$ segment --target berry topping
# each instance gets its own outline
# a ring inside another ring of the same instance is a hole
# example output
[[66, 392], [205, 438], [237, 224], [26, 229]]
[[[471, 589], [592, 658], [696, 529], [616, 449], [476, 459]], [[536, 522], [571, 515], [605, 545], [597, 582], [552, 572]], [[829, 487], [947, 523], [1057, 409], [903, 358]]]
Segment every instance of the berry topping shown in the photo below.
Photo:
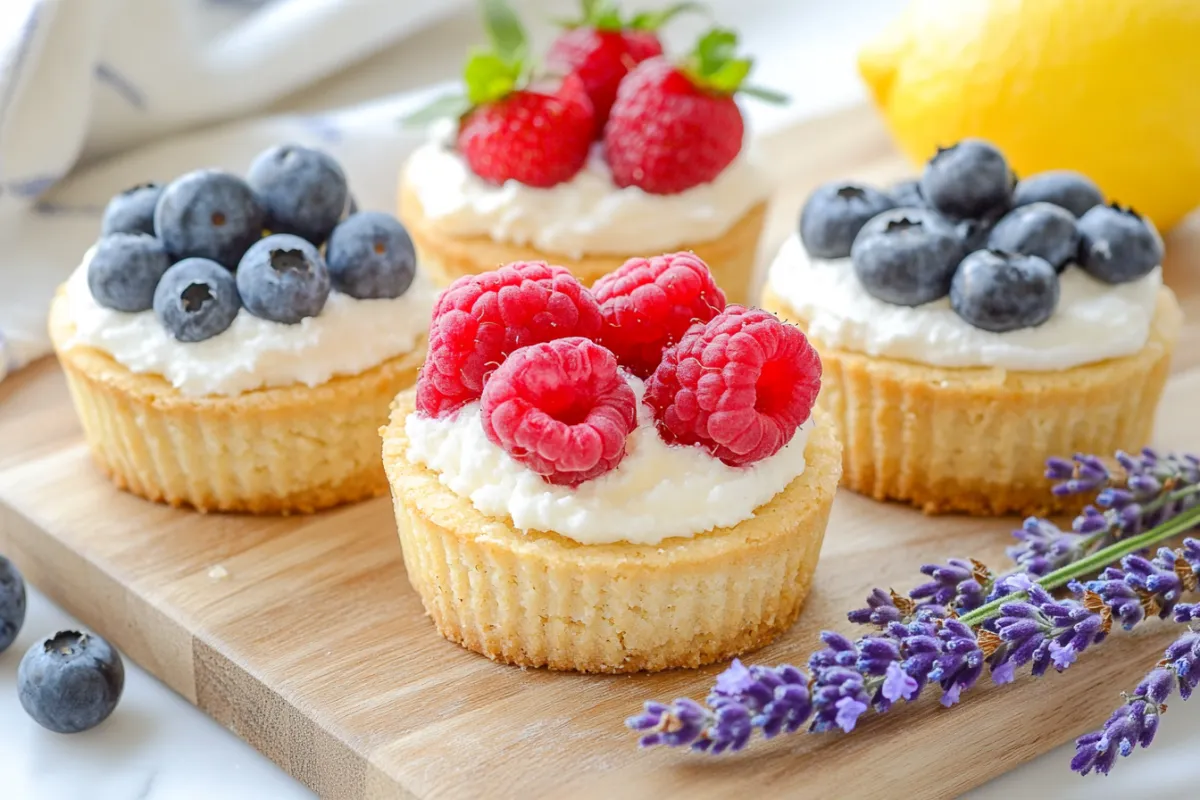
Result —
[[863, 227], [855, 240], [852, 250], [852, 264], [859, 281], [867, 292], [885, 302], [897, 305], [916, 306], [939, 299], [949, 292], [951, 279], [965, 252], [960, 236], [946, 221], [928, 209], [894, 209], [876, 216]]
[[1014, 209], [999, 221], [991, 233], [988, 242], [988, 248], [1006, 252], [1038, 256], [1047, 261], [1060, 272], [1076, 258], [1079, 242], [1079, 234], [1076, 227], [1076, 219], [1069, 210], [1046, 202], [1034, 202]]
[[14, 642], [24, 623], [26, 612], [26, 589], [22, 576], [15, 566], [5, 557], [0, 556], [0, 653], [2, 653]]
[[416, 257], [413, 243], [405, 227], [391, 215], [380, 212], [361, 212], [351, 216], [334, 229], [326, 245], [326, 260], [333, 287], [339, 291], [359, 299], [397, 298], [405, 293], [415, 277]]
[[443, 291], [435, 304], [429, 335], [429, 351], [417, 383], [417, 409], [432, 417], [444, 416], [481, 396], [486, 378], [511, 353], [521, 347], [573, 336], [595, 338], [601, 327], [601, 314], [595, 299], [566, 269], [541, 262], [516, 262], [490, 272], [459, 278]]
[[131, 312], [145, 311], [152, 307], [156, 285], [170, 265], [170, 260], [160, 241], [151, 236], [133, 233], [116, 233], [103, 237], [96, 243], [87, 271], [87, 282], [92, 295], [100, 305], [120, 311]]
[[286, 324], [295, 324], [307, 317], [317, 316], [324, 306], [330, 290], [330, 279], [326, 264], [315, 246], [298, 236], [287, 234], [275, 234], [259, 240], [245, 254], [237, 267], [236, 284], [243, 303], [249, 313], [261, 318]]
[[155, 211], [154, 226], [156, 234], [173, 260], [194, 257], [209, 258], [230, 269], [235, 269], [246, 250], [261, 237], [265, 218], [264, 212], [253, 192], [243, 180], [232, 174], [217, 170], [200, 170], [185, 174], [168, 185], [160, 197]]
[[662, 363], [648, 381], [645, 400], [653, 410], [663, 438], [669, 442], [700, 446], [731, 466], [747, 465], [771, 456], [789, 442], [799, 426], [808, 419], [820, 387], [821, 361], [800, 329], [783, 323], [768, 312], [732, 305], [709, 322], [694, 324], [677, 345], [665, 351]]
[[974, 327], [994, 332], [1003, 332], [1040, 325], [1050, 317], [1058, 302], [1060, 291], [1057, 273], [1050, 263], [1037, 256], [1006, 253], [990, 250], [980, 250], [966, 256], [954, 276], [950, 291], [951, 306], [959, 316]]
[[250, 166], [246, 181], [256, 195], [266, 214], [265, 225], [274, 233], [295, 234], [317, 245], [324, 243], [341, 217], [349, 201], [347, 181], [342, 169], [332, 157], [320, 151], [290, 144], [275, 146], [261, 153]]
[[627, 20], [623, 19], [617, 7], [606, 0], [593, 0], [583, 3], [583, 18], [573, 24], [552, 43], [546, 56], [546, 65], [551, 72], [559, 74], [576, 73], [582, 80], [593, 105], [597, 132], [602, 131], [622, 79], [634, 66], [651, 57], [662, 55], [663, 49], [655, 31], [676, 14], [694, 7], [689, 3], [680, 3], [659, 12], [644, 12], [636, 14]]
[[608, 350], [584, 338], [573, 337], [522, 347], [512, 352], [488, 379], [481, 401], [483, 427], [488, 439], [505, 450], [512, 458], [543, 477], [548, 483], [574, 486], [615, 469], [625, 455], [626, 438], [636, 425], [636, 396], [619, 372], [616, 358]]
[[822, 185], [810, 195], [801, 213], [799, 224], [800, 237], [809, 255], [816, 258], [843, 258], [849, 256], [854, 239], [865, 224], [875, 216], [896, 206], [893, 198], [874, 188], [859, 183], [833, 182]]
[[954, 220], [941, 217], [947, 224], [953, 227], [964, 248], [964, 252], [971, 252], [986, 247], [989, 238], [994, 227], [1001, 217], [990, 216], [983, 218]]
[[66, 734], [81, 732], [95, 727], [109, 717], [119, 702], [124, 686], [124, 669], [120, 654], [102, 638], [89, 634], [69, 631], [60, 633], [34, 645], [21, 660], [17, 675], [19, 700], [26, 711], [35, 721], [50, 731]]
[[661, 362], [664, 349], [677, 342], [693, 322], [706, 322], [725, 309], [725, 296], [715, 283], [705, 263], [692, 253], [683, 252], [649, 258], [634, 258], [595, 283], [592, 290], [605, 320], [599, 341], [615, 354], [620, 364], [639, 377], [648, 378]]
[[236, 280], [230, 272], [214, 261], [198, 258], [189, 258], [175, 264], [162, 276], [154, 295], [154, 310], [160, 323], [177, 341], [196, 342], [211, 338], [226, 330], [233, 322], [241, 307]]
[[106, 206], [102, 221], [101, 236], [116, 233], [142, 233], [153, 236], [155, 232], [154, 227], [154, 215], [156, 205], [164, 187], [156, 183], [146, 183], [129, 188], [114, 196]]
[[1076, 217], [1080, 217], [1090, 209], [1104, 202], [1102, 193], [1093, 181], [1080, 173], [1068, 170], [1056, 170], [1037, 174], [1019, 182], [1014, 191], [1014, 204], [1019, 207], [1037, 202], [1047, 202], [1068, 210]]
[[886, 192], [894, 201], [897, 207], [907, 207], [920, 208], [928, 205], [921, 191], [920, 179], [907, 179], [893, 184]]
[[674, 194], [715, 180], [741, 151], [745, 123], [733, 95], [740, 90], [774, 98], [769, 94], [742, 86], [752, 62], [735, 57], [737, 38], [732, 31], [714, 30], [701, 38], [695, 51], [679, 66], [659, 56], [640, 63], [621, 83], [604, 132], [604, 142], [614, 182], [621, 187], [635, 186], [653, 194]]
[[999, 216], [1011, 206], [1015, 178], [1003, 154], [990, 143], [977, 139], [965, 139], [949, 148], [940, 148], [926, 166], [921, 181], [922, 194], [933, 208], [952, 219], [961, 219]]
[[1114, 204], [1107, 206], [1096, 206], [1085, 213], [1078, 221], [1078, 229], [1081, 237], [1078, 260], [1079, 265], [1095, 278], [1111, 284], [1123, 283], [1139, 279], [1161, 264], [1164, 252], [1162, 241], [1152, 223], [1132, 209]]

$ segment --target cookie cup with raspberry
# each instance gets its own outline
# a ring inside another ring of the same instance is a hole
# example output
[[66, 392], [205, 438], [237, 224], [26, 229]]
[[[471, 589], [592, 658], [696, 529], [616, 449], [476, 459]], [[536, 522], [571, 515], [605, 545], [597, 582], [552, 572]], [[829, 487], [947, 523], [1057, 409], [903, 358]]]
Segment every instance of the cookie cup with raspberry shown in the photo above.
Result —
[[[522, 666], [609, 673], [701, 666], [766, 645], [794, 622], [808, 596], [841, 469], [841, 451], [827, 418], [809, 413], [819, 385], [820, 363], [800, 332], [764, 312], [731, 306], [691, 326], [644, 381], [628, 371], [613, 351], [578, 333], [590, 326], [563, 324], [571, 335], [511, 349], [482, 343], [474, 331], [489, 324], [490, 295], [465, 278], [449, 290], [450, 305], [475, 310], [472, 323], [439, 304], [431, 336], [431, 359], [416, 388], [399, 395], [381, 437], [408, 577], [441, 635], [491, 659]], [[512, 341], [528, 340], [543, 308], [556, 308], [564, 321], [577, 317], [579, 302], [550, 296], [523, 314], [506, 308]], [[498, 361], [477, 398], [432, 375], [444, 361], [460, 364], [469, 384], [479, 360]], [[511, 293], [537, 294], [506, 267], [499, 271]]]
[[632, 257], [649, 252], [692, 251], [705, 261], [731, 301], [746, 303], [772, 181], [755, 153], [745, 145], [744, 119], [734, 98], [746, 69], [731, 83], [725, 60], [693, 54], [675, 63], [647, 50], [628, 74], [619, 71], [600, 125], [583, 75], [591, 75], [586, 62], [554, 80], [484, 82], [481, 64], [473, 61], [465, 73], [470, 102], [461, 116], [432, 125], [430, 140], [410, 157], [399, 180], [399, 214], [412, 233], [423, 263], [442, 284], [517, 261], [545, 260], [564, 266], [588, 286]]

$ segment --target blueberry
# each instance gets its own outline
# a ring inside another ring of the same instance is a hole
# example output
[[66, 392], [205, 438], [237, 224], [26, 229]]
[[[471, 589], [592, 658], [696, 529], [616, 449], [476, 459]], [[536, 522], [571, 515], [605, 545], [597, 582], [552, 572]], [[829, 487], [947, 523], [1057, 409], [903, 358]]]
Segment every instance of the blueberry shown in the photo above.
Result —
[[183, 342], [197, 342], [211, 338], [225, 331], [233, 322], [241, 307], [236, 281], [233, 275], [221, 265], [208, 259], [190, 258], [177, 263], [167, 270], [159, 284], [154, 296], [154, 310], [161, 325], [177, 340]]
[[116, 233], [101, 238], [96, 244], [87, 269], [87, 282], [92, 295], [100, 305], [120, 311], [136, 312], [152, 308], [155, 289], [160, 279], [171, 263], [161, 241], [147, 234]]
[[321, 312], [330, 291], [330, 276], [325, 262], [315, 246], [298, 236], [287, 234], [275, 234], [261, 240], [248, 250], [238, 266], [236, 283], [244, 305], [250, 313], [261, 318], [287, 324], [296, 324], [306, 317], [316, 316]]
[[947, 224], [953, 227], [964, 247], [964, 252], [971, 252], [985, 247], [991, 233], [998, 219], [993, 217], [979, 218], [956, 220], [945, 219]]
[[20, 573], [6, 557], [0, 556], [0, 654], [14, 642], [24, 623], [26, 611], [26, 591], [24, 582]]
[[164, 187], [157, 183], [145, 183], [130, 188], [114, 196], [106, 206], [102, 222], [101, 234], [106, 235], [119, 232], [155, 235], [154, 222], [155, 207]]
[[894, 184], [887, 190], [887, 194], [893, 198], [897, 207], [907, 207], [920, 208], [928, 205], [921, 191], [920, 179], [907, 179]]
[[966, 139], [948, 148], [940, 148], [926, 166], [921, 181], [921, 190], [928, 203], [942, 214], [953, 219], [984, 218], [998, 216], [1010, 208], [1015, 178], [1002, 153], [990, 143], [977, 139]]
[[58, 733], [75, 733], [91, 729], [109, 717], [119, 702], [124, 687], [124, 667], [119, 653], [100, 637], [80, 632], [62, 632], [35, 645], [25, 655], [18, 668], [18, 691], [20, 702], [30, 716], [45, 728]]
[[801, 239], [808, 253], [815, 258], [843, 258], [849, 256], [855, 237], [866, 222], [880, 213], [896, 206], [895, 201], [883, 192], [863, 184], [834, 182], [819, 186], [807, 200], [800, 216], [799, 229]]
[[1114, 204], [1107, 206], [1097, 206], [1086, 212], [1079, 220], [1080, 244], [1078, 258], [1079, 265], [1095, 278], [1111, 284], [1123, 283], [1139, 279], [1161, 264], [1164, 253], [1163, 243], [1152, 223], [1132, 209]]
[[361, 212], [350, 217], [335, 228], [326, 246], [326, 260], [333, 288], [359, 299], [400, 297], [409, 287], [415, 275], [416, 259], [414, 245], [404, 226], [391, 215], [380, 212]]
[[965, 251], [956, 231], [930, 210], [909, 208], [886, 211], [870, 220], [855, 239], [851, 257], [856, 276], [867, 292], [881, 300], [897, 305], [916, 306], [939, 299], [947, 294], [955, 268], [962, 259]]
[[333, 158], [323, 152], [294, 145], [279, 145], [266, 150], [253, 161], [246, 180], [259, 198], [267, 214], [267, 227], [274, 233], [296, 234], [316, 245], [324, 243], [348, 206], [348, 190], [346, 178], [341, 168]]
[[1080, 217], [1090, 209], [1104, 202], [1102, 193], [1095, 183], [1080, 173], [1068, 170], [1056, 170], [1037, 174], [1019, 182], [1014, 191], [1014, 205], [1022, 206], [1037, 202], [1047, 202], [1070, 211], [1076, 217]]
[[979, 250], [965, 257], [954, 275], [950, 291], [951, 306], [959, 316], [974, 327], [993, 332], [1003, 332], [1040, 325], [1052, 315], [1059, 300], [1060, 289], [1057, 272], [1049, 262], [1039, 257], [991, 250]]
[[237, 176], [218, 170], [198, 170], [181, 176], [166, 187], [157, 204], [154, 221], [155, 231], [173, 260], [194, 257], [211, 259], [232, 270], [249, 247], [261, 237], [265, 218], [264, 212], [250, 187]]
[[988, 247], [995, 250], [1038, 256], [1049, 262], [1060, 274], [1076, 257], [1080, 238], [1075, 218], [1067, 209], [1044, 202], [1036, 202], [1015, 208], [999, 221], [988, 240]]

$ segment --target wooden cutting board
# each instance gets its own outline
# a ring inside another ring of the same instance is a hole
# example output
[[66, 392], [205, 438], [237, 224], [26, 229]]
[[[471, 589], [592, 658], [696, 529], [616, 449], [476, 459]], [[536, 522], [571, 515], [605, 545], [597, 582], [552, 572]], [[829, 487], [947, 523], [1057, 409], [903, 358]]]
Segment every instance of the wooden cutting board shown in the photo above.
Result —
[[[1166, 625], [1114, 637], [1063, 675], [996, 688], [985, 682], [954, 710], [941, 709], [934, 697], [866, 721], [854, 735], [799, 735], [755, 744], [743, 753], [715, 759], [667, 750], [640, 752], [622, 722], [646, 698], [702, 697], [720, 667], [652, 675], [589, 677], [499, 666], [439, 638], [407, 584], [389, 502], [383, 499], [311, 517], [271, 518], [195, 514], [154, 505], [116, 491], [93, 470], [59, 370], [47, 359], [0, 384], [0, 546], [39, 588], [197, 706], [327, 798], [620, 797], [631, 798], [720, 798], [753, 792], [761, 796], [886, 797], [951, 797], [969, 789], [1099, 724], [1151, 663], [1172, 634]], [[750, 661], [803, 663], [823, 628], [851, 631], [843, 615], [875, 584], [905, 590], [916, 584], [919, 564], [969, 554], [1000, 566], [1014, 521], [927, 517], [843, 492], [836, 502], [811, 599], [799, 623], [777, 643], [753, 655]], [[785, 183], [766, 240], [766, 255], [790, 232], [801, 198], [818, 181], [844, 175], [884, 180], [904, 171], [871, 114], [856, 110], [767, 143]], [[1170, 236], [1167, 281], [1179, 292], [1189, 319], [1159, 421], [1157, 444], [1170, 449], [1200, 449], [1200, 425], [1189, 411], [1200, 388], [1199, 224]]]

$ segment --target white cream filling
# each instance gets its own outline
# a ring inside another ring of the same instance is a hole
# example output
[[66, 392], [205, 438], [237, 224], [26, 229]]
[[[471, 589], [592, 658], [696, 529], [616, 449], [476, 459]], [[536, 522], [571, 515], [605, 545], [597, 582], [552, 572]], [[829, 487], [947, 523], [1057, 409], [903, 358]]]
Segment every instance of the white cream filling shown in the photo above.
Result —
[[359, 300], [333, 290], [320, 314], [290, 326], [255, 317], [243, 308], [228, 329], [210, 339], [192, 343], [178, 342], [161, 324], [152, 310], [127, 314], [97, 304], [86, 283], [91, 251], [66, 283], [66, 298], [75, 333], [68, 346], [88, 346], [104, 352], [133, 372], [160, 375], [185, 396], [235, 395], [255, 389], [300, 384], [314, 387], [338, 376], [359, 374], [393, 357], [412, 351], [428, 327], [436, 291], [420, 270], [409, 289], [397, 299]]
[[868, 294], [856, 277], [849, 259], [811, 259], [795, 234], [783, 246], [769, 270], [768, 286], [806, 321], [808, 333], [825, 346], [872, 356], [905, 360], [937, 367], [991, 367], [1022, 371], [1055, 371], [1137, 353], [1147, 342], [1162, 280], [1160, 267], [1137, 281], [1116, 285], [1104, 284], [1072, 264], [1060, 276], [1061, 300], [1050, 319], [1036, 327], [995, 334], [972, 326], [952, 311], [948, 297], [916, 307], [894, 306]]
[[407, 458], [436, 472], [442, 483], [485, 515], [510, 518], [517, 529], [553, 532], [584, 544], [623, 542], [652, 545], [673, 537], [691, 537], [717, 528], [733, 526], [753, 517], [756, 509], [769, 501], [805, 470], [805, 447], [815, 421], [809, 419], [777, 454], [746, 467], [730, 467], [698, 447], [669, 445], [658, 435], [651, 410], [641, 402], [645, 384], [629, 375], [626, 379], [638, 398], [637, 425], [627, 440], [627, 454], [614, 470], [574, 488], [553, 485], [513, 459], [484, 434], [479, 402], [471, 403], [450, 417], [437, 419], [413, 413], [407, 417], [405, 427], [409, 443]]

